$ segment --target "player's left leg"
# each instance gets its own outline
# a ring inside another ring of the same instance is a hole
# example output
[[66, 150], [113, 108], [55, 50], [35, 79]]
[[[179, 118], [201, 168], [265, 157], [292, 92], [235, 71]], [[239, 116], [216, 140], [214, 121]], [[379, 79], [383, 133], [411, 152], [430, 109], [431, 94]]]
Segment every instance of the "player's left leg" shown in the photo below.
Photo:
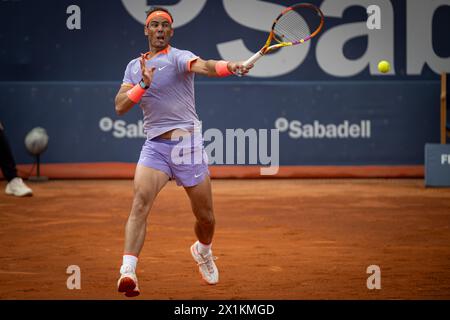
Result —
[[207, 245], [212, 243], [212, 241], [215, 229], [215, 219], [213, 209], [213, 204], [211, 186], [210, 178], [207, 174], [203, 181], [198, 185], [190, 187], [184, 187], [190, 199], [193, 212], [196, 218], [195, 229], [196, 236], [201, 243]]
[[204, 180], [200, 183], [191, 187], [184, 187], [190, 199], [193, 212], [196, 218], [195, 230], [198, 240], [191, 247], [191, 253], [198, 266], [203, 279], [209, 284], [216, 284], [219, 280], [219, 273], [214, 261], [216, 258], [213, 256], [211, 248], [215, 227], [215, 222], [210, 177], [206, 173]]

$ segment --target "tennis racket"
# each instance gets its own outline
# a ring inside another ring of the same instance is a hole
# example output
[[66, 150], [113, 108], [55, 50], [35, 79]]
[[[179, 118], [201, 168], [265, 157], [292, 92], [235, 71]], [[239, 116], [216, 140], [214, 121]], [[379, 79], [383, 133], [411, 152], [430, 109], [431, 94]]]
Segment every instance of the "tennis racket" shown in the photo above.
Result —
[[[263, 48], [243, 63], [243, 67], [253, 64], [263, 56], [279, 48], [301, 44], [315, 37], [322, 29], [324, 25], [324, 16], [320, 9], [313, 4], [305, 3], [299, 3], [284, 9], [278, 16], [273, 23], [271, 31], [267, 40]], [[274, 40], [275, 44], [271, 45]]]

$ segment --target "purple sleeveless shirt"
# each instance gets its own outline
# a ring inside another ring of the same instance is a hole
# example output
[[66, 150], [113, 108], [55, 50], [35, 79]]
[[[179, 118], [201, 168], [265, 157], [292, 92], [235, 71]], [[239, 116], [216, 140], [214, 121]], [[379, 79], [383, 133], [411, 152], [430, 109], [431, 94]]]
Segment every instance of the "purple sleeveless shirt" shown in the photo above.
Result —
[[[144, 122], [144, 130], [148, 140], [174, 129], [182, 129], [192, 132], [200, 130], [200, 122], [196, 113], [195, 106], [194, 83], [194, 73], [190, 71], [191, 63], [199, 58], [191, 52], [170, 47], [160, 52], [152, 58], [145, 61], [148, 68], [155, 67], [154, 77], [150, 87], [143, 96], [139, 104], [143, 112]], [[128, 63], [124, 76], [123, 85], [129, 85], [134, 86], [141, 80], [142, 76], [140, 64], [140, 58], [136, 58]]]

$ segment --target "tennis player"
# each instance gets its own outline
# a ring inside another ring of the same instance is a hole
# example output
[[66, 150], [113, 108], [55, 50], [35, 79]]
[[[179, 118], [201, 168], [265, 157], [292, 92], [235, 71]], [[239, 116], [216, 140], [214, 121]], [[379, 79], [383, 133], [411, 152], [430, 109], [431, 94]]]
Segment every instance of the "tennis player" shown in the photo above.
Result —
[[[140, 294], [136, 272], [138, 257], [143, 246], [146, 233], [147, 218], [154, 200], [157, 195], [170, 179], [174, 179], [177, 184], [184, 187], [190, 199], [193, 212], [196, 218], [195, 233], [198, 239], [190, 248], [192, 256], [198, 266], [202, 277], [209, 285], [218, 284], [219, 274], [211, 248], [215, 226], [210, 179], [206, 154], [203, 147], [200, 122], [195, 110], [194, 87], [194, 73], [214, 77], [226, 77], [235, 74], [246, 74], [254, 65], [244, 67], [241, 62], [204, 60], [189, 51], [177, 49], [168, 45], [174, 33], [172, 26], [173, 18], [169, 11], [160, 7], [155, 7], [148, 11], [144, 32], [148, 39], [150, 51], [131, 61], [127, 66], [122, 85], [115, 99], [115, 107], [117, 114], [122, 115], [131, 109], [135, 104], [139, 104], [143, 112], [144, 120], [144, 128], [147, 138], [142, 148], [134, 177], [134, 197], [130, 214], [125, 229], [125, 240], [123, 260], [118, 283], [118, 291], [124, 293], [129, 298]], [[174, 158], [174, 150], [180, 146], [182, 157], [200, 152], [200, 161], [181, 162]]]

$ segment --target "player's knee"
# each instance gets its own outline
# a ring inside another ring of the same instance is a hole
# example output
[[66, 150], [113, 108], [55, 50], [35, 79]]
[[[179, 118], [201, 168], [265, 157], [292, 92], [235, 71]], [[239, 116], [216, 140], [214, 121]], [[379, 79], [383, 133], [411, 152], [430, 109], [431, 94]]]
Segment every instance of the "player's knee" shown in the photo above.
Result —
[[136, 192], [134, 197], [132, 215], [136, 218], [142, 217], [146, 217], [150, 208], [151, 204], [151, 199], [149, 199], [149, 197], [144, 194], [140, 192]]
[[215, 224], [215, 219], [212, 210], [205, 210], [197, 219], [200, 224], [206, 226], [214, 226]]

